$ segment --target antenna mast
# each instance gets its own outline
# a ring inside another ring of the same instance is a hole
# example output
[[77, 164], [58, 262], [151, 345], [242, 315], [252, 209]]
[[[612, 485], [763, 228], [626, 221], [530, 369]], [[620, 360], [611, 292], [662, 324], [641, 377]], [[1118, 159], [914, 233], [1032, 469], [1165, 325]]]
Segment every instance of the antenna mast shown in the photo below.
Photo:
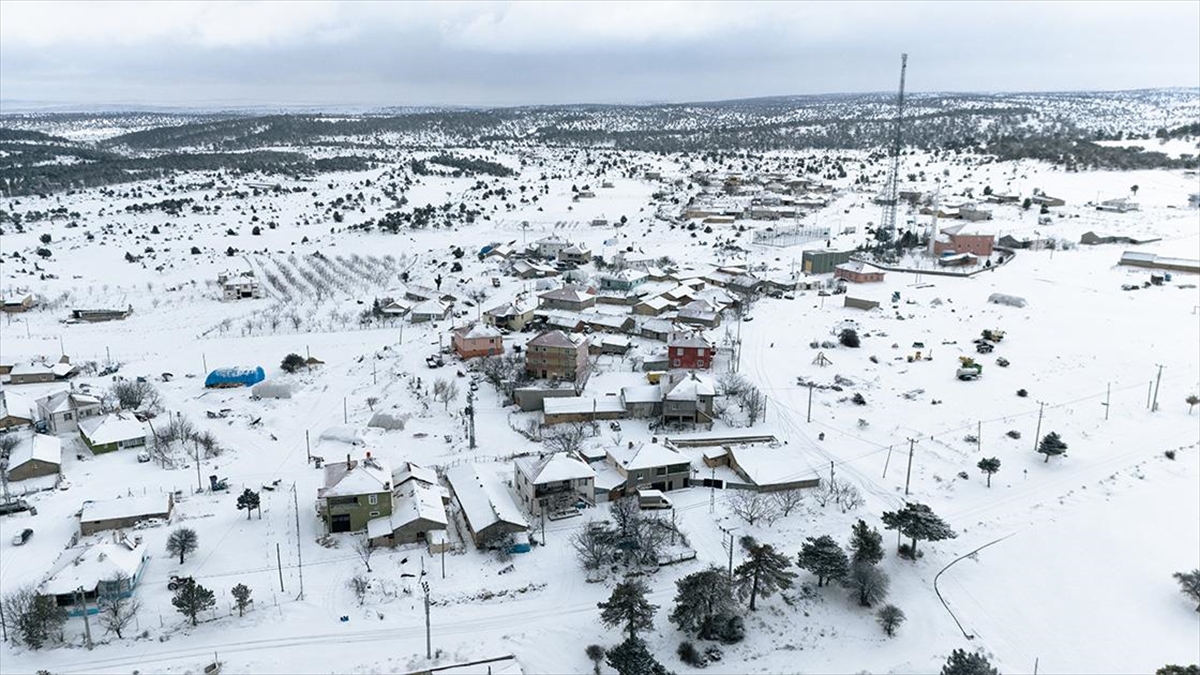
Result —
[[898, 200], [898, 187], [903, 134], [904, 95], [907, 54], [903, 53], [901, 57], [901, 69], [899, 91], [897, 100], [895, 126], [891, 149], [891, 164], [885, 193], [884, 210], [881, 227], [887, 234], [888, 239], [895, 237]]

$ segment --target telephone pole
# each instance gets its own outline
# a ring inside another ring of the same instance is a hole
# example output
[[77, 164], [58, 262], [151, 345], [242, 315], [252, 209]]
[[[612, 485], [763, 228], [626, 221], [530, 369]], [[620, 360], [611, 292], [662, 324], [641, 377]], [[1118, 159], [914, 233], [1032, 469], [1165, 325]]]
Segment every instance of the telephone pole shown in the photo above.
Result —
[[1157, 399], [1162, 372], [1164, 366], [1160, 364], [1156, 364], [1158, 368], [1158, 373], [1155, 381], [1153, 398], [1153, 402], [1151, 408], [1151, 412], [1155, 412], [1158, 410]]
[[89, 650], [93, 649], [93, 644], [88, 616], [85, 592], [81, 585], [75, 592], [78, 605], [81, 609], [84, 622], [86, 645]]
[[1111, 382], [1108, 382], [1106, 389], [1106, 401], [1102, 404], [1105, 408], [1105, 420], [1107, 421], [1109, 418], [1111, 395]]
[[431, 637], [429, 585], [427, 581], [421, 581], [421, 586], [424, 593], [424, 604], [425, 616], [426, 638], [427, 660], [432, 660]]
[[915, 450], [915, 439], [909, 438], [908, 440], [910, 444], [910, 451], [906, 474], [905, 495], [908, 496], [910, 492], [909, 489], [910, 484], [912, 463]]
[[469, 449], [476, 449], [475, 418], [474, 399], [475, 401], [474, 391], [469, 389], [467, 395], [467, 407], [465, 411], [467, 416], [469, 441]]
[[1040, 437], [1040, 430], [1042, 422], [1045, 403], [1039, 401], [1039, 414], [1035, 436], [1033, 440], [1034, 444], [1032, 449], [1037, 450]]
[[815, 382], [809, 382], [808, 385], [809, 391], [807, 413], [807, 422], [811, 424], [811, 415], [812, 401], [813, 391], [815, 386]]
[[297, 554], [299, 582], [299, 591], [298, 600], [302, 600], [304, 596], [301, 544], [301, 538], [298, 500], [295, 483], [293, 481], [292, 490], [295, 512], [295, 519], [297, 543]]

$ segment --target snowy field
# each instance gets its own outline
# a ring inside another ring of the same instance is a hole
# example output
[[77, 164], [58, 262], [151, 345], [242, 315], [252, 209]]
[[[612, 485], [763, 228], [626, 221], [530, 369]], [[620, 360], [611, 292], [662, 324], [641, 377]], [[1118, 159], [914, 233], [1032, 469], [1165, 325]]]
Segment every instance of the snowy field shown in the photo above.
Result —
[[[499, 264], [473, 254], [493, 242], [529, 243], [553, 233], [606, 254], [625, 248], [697, 268], [739, 262], [787, 276], [819, 241], [785, 248], [758, 246], [729, 224], [691, 232], [656, 219], [652, 195], [668, 184], [611, 173], [579, 177], [580, 158], [538, 149], [516, 177], [487, 180], [493, 186], [547, 186], [539, 201], [496, 210], [474, 196], [484, 214], [473, 224], [390, 233], [346, 229], [389, 210], [376, 201], [387, 168], [284, 184], [304, 191], [235, 196], [202, 186], [203, 175], [160, 190], [154, 181], [128, 186], [6, 201], [7, 211], [26, 213], [63, 207], [77, 215], [3, 230], [2, 290], [35, 292], [47, 301], [34, 311], [0, 317], [0, 363], [43, 357], [120, 364], [119, 375], [152, 379], [171, 415], [181, 414], [227, 449], [221, 456], [165, 469], [123, 451], [92, 457], [75, 435], [63, 434], [65, 489], [29, 494], [39, 513], [0, 517], [0, 593], [38, 581], [79, 528], [74, 515], [85, 501], [181, 490], [173, 524], [139, 531], [151, 549], [136, 627], [121, 640], [92, 628], [97, 646], [84, 650], [82, 620], [68, 620], [65, 645], [39, 651], [2, 644], [0, 671], [65, 673], [198, 672], [215, 657], [229, 673], [409, 672], [427, 667], [420, 572], [431, 586], [432, 645], [439, 665], [512, 654], [524, 673], [591, 672], [584, 646], [617, 644], [620, 633], [602, 626], [595, 603], [606, 600], [617, 577], [589, 584], [568, 539], [608, 506], [545, 525], [543, 544], [506, 562], [471, 547], [435, 558], [419, 546], [377, 552], [370, 560], [372, 586], [361, 606], [346, 583], [364, 567], [347, 534], [326, 548], [314, 505], [323, 475], [307, 461], [308, 452], [335, 461], [347, 447], [317, 437], [334, 425], [362, 427], [376, 410], [412, 415], [404, 431], [366, 430], [366, 448], [390, 463], [446, 467], [471, 460], [511, 482], [512, 455], [541, 449], [513, 430], [499, 392], [482, 382], [475, 402], [478, 448], [469, 450], [461, 413], [465, 391], [445, 406], [429, 397], [431, 383], [466, 366], [456, 361], [434, 372], [423, 362], [481, 307], [456, 307], [464, 315], [436, 324], [358, 324], [360, 311], [409, 282], [482, 295], [483, 310], [532, 292], [534, 283], [499, 274]], [[1149, 673], [1164, 664], [1200, 662], [1200, 621], [1170, 574], [1200, 566], [1200, 416], [1183, 401], [1200, 390], [1200, 279], [1180, 272], [1160, 286], [1121, 291], [1149, 280], [1149, 270], [1116, 266], [1126, 248], [1177, 258], [1200, 259], [1200, 211], [1185, 206], [1198, 178], [1176, 171], [1066, 173], [1036, 162], [974, 164], [917, 156], [927, 176], [946, 176], [941, 198], [965, 188], [1028, 195], [1036, 188], [1066, 201], [1045, 225], [1018, 205], [998, 205], [983, 231], [1072, 244], [1055, 250], [1020, 250], [1009, 264], [966, 278], [890, 272], [881, 284], [852, 285], [848, 294], [881, 302], [870, 312], [842, 307], [843, 296], [798, 292], [793, 300], [762, 298], [742, 327], [741, 373], [768, 395], [766, 419], [753, 427], [802, 449], [813, 468], [859, 487], [866, 504], [846, 514], [808, 499], [799, 513], [749, 527], [731, 512], [727, 495], [699, 487], [673, 492], [674, 516], [696, 551], [696, 560], [662, 568], [645, 578], [660, 609], [646, 641], [669, 670], [693, 673], [674, 653], [683, 636], [668, 620], [677, 578], [728, 561], [726, 530], [752, 535], [794, 558], [804, 538], [827, 534], [844, 543], [859, 517], [881, 530], [880, 513], [902, 507], [911, 446], [910, 499], [928, 504], [958, 532], [957, 539], [923, 544], [917, 561], [899, 558], [884, 531], [891, 601], [909, 618], [890, 640], [841, 587], [820, 588], [801, 570], [797, 587], [746, 612], [747, 636], [706, 673], [935, 673], [953, 648], [981, 649], [1001, 671]], [[810, 222], [857, 233], [833, 237], [834, 248], [857, 246], [880, 212], [852, 172]], [[204, 389], [207, 369], [261, 364], [270, 380], [295, 386], [291, 400], [252, 400], [246, 389]], [[218, 606], [193, 628], [171, 605], [166, 583], [171, 574], [189, 574], [217, 593]], [[476, 179], [423, 177], [404, 192], [411, 205], [466, 199]], [[953, 372], [983, 328], [1007, 331], [976, 382], [958, 381]], [[266, 284], [267, 298], [223, 303], [214, 279], [225, 270], [253, 269]], [[174, 216], [125, 211], [132, 204], [188, 197], [222, 211]], [[182, 564], [164, 551], [169, 528], [183, 524], [197, 530], [200, 548]], [[640, 380], [628, 360], [603, 356], [594, 386]], [[122, 322], [67, 324], [71, 308], [127, 308], [134, 312]], [[858, 323], [862, 347], [812, 350], [846, 318]], [[686, 182], [690, 169], [670, 156], [631, 155], [628, 160]], [[599, 448], [652, 437], [645, 421], [625, 419], [619, 442], [606, 432], [587, 442]], [[263, 492], [261, 520], [234, 509], [235, 495], [276, 481], [279, 489]], [[1070, 450], [1048, 462], [1034, 450], [1038, 430], [1059, 432]], [[1100, 213], [1087, 203], [1128, 195], [1135, 184], [1138, 213]], [[1157, 240], [1143, 245], [1076, 245], [1086, 231]], [[278, 364], [290, 352], [316, 357], [325, 364], [290, 376]], [[255, 603], [243, 618], [232, 607], [229, 589], [239, 582], [253, 588]], [[366, 196], [338, 223], [325, 205], [360, 190]], [[31, 399], [62, 389], [62, 384], [4, 385]], [[1003, 462], [989, 489], [975, 463], [993, 455]], [[230, 478], [229, 493], [195, 492], [212, 474]], [[853, 382], [840, 392], [801, 386], [796, 379], [831, 385], [837, 375]], [[1024, 309], [987, 303], [993, 293], [1022, 296]], [[91, 374], [75, 381], [102, 392], [112, 380]], [[597, 197], [574, 201], [572, 187], [588, 183]], [[464, 248], [463, 271], [451, 274], [452, 248]], [[749, 253], [716, 252], [717, 241], [735, 241]], [[27, 526], [36, 534], [21, 548], [9, 540]], [[933, 359], [908, 362], [917, 341]], [[721, 345], [735, 319], [709, 333]], [[693, 191], [682, 185], [669, 188], [684, 204]], [[532, 335], [513, 333], [505, 346], [523, 345]], [[518, 168], [519, 156], [499, 154], [494, 159]], [[625, 217], [625, 227], [589, 225]], [[901, 213], [924, 227], [929, 217]], [[656, 346], [638, 339], [642, 356]], [[820, 350], [833, 364], [814, 364]]]

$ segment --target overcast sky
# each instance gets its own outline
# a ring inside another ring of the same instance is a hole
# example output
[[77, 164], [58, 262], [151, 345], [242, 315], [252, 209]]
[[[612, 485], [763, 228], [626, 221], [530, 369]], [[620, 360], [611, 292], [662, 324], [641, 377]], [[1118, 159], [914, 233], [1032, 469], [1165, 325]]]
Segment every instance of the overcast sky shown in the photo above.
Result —
[[773, 95], [890, 91], [897, 88], [900, 52], [909, 52], [909, 91], [1038, 91], [1200, 86], [1200, 2], [729, 2], [429, 2], [92, 2], [0, 1], [0, 101], [66, 103], [86, 105], [207, 106], [272, 105], [329, 106], [492, 105], [701, 101]]

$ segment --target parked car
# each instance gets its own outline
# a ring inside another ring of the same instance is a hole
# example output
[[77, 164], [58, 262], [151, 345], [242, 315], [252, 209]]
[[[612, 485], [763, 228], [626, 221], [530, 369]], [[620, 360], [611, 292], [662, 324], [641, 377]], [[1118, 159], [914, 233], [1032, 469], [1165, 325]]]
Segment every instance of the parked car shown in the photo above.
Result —
[[18, 513], [25, 511], [33, 511], [33, 509], [24, 499], [18, 499], [4, 502], [0, 502], [0, 515], [6, 515]]
[[30, 528], [25, 528], [13, 538], [12, 542], [14, 546], [20, 546], [27, 542], [35, 532]]

